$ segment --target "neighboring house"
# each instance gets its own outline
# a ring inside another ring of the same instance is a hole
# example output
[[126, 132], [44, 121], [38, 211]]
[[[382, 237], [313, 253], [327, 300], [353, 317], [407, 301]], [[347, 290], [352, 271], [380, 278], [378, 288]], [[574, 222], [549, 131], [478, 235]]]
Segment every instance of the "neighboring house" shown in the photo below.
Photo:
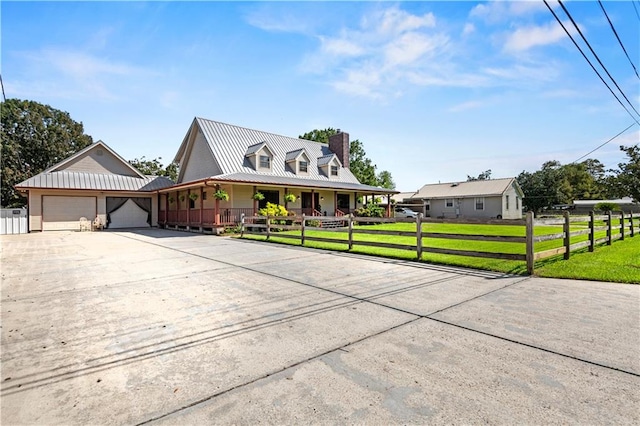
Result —
[[628, 212], [640, 212], [640, 203], [635, 203], [631, 197], [625, 197], [620, 199], [602, 200], [574, 200], [571, 206], [572, 214], [587, 214], [591, 211], [595, 211], [595, 206], [599, 203], [612, 203], [618, 206], [621, 211]]
[[423, 206], [423, 212], [425, 216], [444, 218], [487, 218], [522, 219], [522, 201], [524, 195], [515, 178], [506, 178], [504, 179], [496, 179], [433, 184], [424, 185], [418, 192], [407, 198], [403, 198], [403, 205], [421, 202]]
[[[358, 198], [368, 195], [391, 195], [396, 191], [360, 184], [349, 168], [349, 134], [341, 132], [331, 137], [328, 144], [288, 137], [195, 117], [174, 159], [179, 164], [180, 170], [177, 185], [159, 191], [159, 224], [169, 227], [202, 230], [239, 222], [242, 214], [253, 215], [268, 202], [284, 205], [288, 211], [295, 214], [341, 216], [350, 213], [360, 206]], [[229, 201], [215, 199], [214, 194], [219, 189], [229, 194]], [[264, 200], [255, 200], [253, 195], [259, 192], [264, 196]], [[295, 201], [287, 201], [284, 194], [293, 194]]]
[[142, 174], [100, 140], [50, 168], [16, 185], [16, 189], [26, 196], [28, 201], [29, 231], [70, 230], [79, 230], [81, 217], [93, 222], [98, 218], [99, 224], [113, 228], [144, 227], [157, 226], [158, 208], [158, 190], [173, 185], [172, 181], [164, 177], [146, 176]]

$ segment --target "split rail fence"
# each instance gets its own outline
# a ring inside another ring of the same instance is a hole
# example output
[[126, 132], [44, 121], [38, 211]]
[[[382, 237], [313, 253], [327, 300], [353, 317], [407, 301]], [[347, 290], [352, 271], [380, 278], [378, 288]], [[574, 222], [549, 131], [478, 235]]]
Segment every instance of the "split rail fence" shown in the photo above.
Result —
[[[351, 250], [355, 246], [365, 246], [414, 251], [418, 260], [422, 260], [423, 253], [434, 253], [447, 255], [490, 258], [526, 262], [528, 274], [533, 274], [536, 261], [563, 254], [564, 259], [569, 259], [571, 252], [587, 247], [592, 253], [597, 245], [611, 245], [613, 241], [635, 236], [640, 229], [639, 213], [611, 212], [605, 215], [596, 215], [592, 212], [587, 216], [570, 216], [568, 212], [561, 218], [551, 218], [535, 219], [532, 213], [528, 213], [524, 220], [494, 220], [476, 221], [468, 220], [423, 218], [421, 213], [416, 219], [354, 217], [350, 215], [338, 217], [296, 216], [275, 217], [271, 216], [244, 216], [241, 221], [241, 234], [254, 234], [266, 236], [267, 240], [274, 235], [279, 238], [298, 240], [303, 247], [307, 241], [344, 244]], [[422, 225], [429, 223], [477, 224], [480, 233], [483, 225], [503, 225], [524, 227], [524, 236], [511, 236], [457, 233], [425, 232]], [[426, 245], [425, 240], [432, 239], [441, 239], [525, 244], [524, 253], [493, 252], [432, 247]], [[382, 224], [384, 223], [415, 223], [415, 231], [369, 229], [365, 226], [353, 226], [357, 224]], [[535, 244], [555, 240], [562, 240], [562, 246], [535, 252]], [[355, 236], [361, 234], [390, 236], [388, 242], [358, 240]], [[562, 227], [562, 232], [536, 235], [535, 226]], [[347, 239], [316, 236], [317, 232], [309, 236], [308, 231], [321, 231], [328, 234], [338, 232], [347, 234]], [[417, 244], [401, 244], [393, 242], [393, 237], [414, 237]], [[589, 236], [586, 240], [572, 243], [571, 239], [584, 235]], [[322, 224], [329, 224], [337, 227], [327, 227]], [[300, 231], [286, 233], [282, 231]]]

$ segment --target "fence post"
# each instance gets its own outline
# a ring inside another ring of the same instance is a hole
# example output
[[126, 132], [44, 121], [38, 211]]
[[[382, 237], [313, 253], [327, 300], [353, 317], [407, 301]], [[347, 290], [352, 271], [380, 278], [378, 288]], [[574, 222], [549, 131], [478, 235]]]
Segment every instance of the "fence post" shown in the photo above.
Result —
[[624, 223], [625, 219], [624, 212], [622, 211], [620, 211], [620, 226], [621, 240], [624, 240], [625, 236], [625, 230]]
[[608, 219], [607, 238], [607, 245], [611, 245], [612, 243], [612, 215], [611, 211], [608, 211], [607, 213]]
[[533, 212], [529, 211], [526, 216], [526, 253], [527, 273], [532, 276], [534, 272], [534, 239], [533, 241], [534, 233], [534, 221]]
[[245, 214], [243, 213], [242, 212], [240, 217], [241, 219], [241, 237], [245, 236], [244, 235], [245, 227]]
[[305, 240], [305, 234], [306, 218], [304, 213], [302, 214], [301, 229], [301, 245], [304, 246]]
[[630, 237], [634, 237], [633, 217], [633, 212], [632, 210], [629, 214], [629, 221], [630, 233]]
[[349, 214], [348, 221], [348, 250], [352, 250], [353, 244], [353, 214]]
[[422, 218], [423, 214], [421, 212], [417, 214], [416, 219], [416, 230], [417, 252], [417, 260], [420, 261], [422, 260], [422, 250], [423, 252], [422, 243]]
[[564, 236], [563, 241], [565, 249], [564, 258], [567, 261], [570, 257], [570, 245], [571, 247], [570, 238], [570, 217], [569, 212], [565, 211], [563, 214], [564, 218], [563, 230]]
[[594, 212], [590, 210], [589, 215], [590, 220], [589, 225], [590, 232], [589, 237], [589, 252], [593, 252], [595, 248], [595, 223]]
[[271, 216], [267, 216], [267, 241], [269, 241], [269, 237], [271, 236]]

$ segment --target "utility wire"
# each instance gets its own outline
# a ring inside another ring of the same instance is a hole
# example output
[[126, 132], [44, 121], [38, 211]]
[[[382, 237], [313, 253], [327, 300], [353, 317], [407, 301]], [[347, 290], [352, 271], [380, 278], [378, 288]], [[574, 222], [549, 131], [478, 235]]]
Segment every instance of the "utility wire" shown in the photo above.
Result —
[[640, 116], [640, 113], [638, 112], [614, 79], [609, 72], [589, 43], [583, 34], [581, 30], [569, 12], [564, 5], [561, 0], [557, 0], [560, 5], [576, 29], [583, 40], [586, 44], [593, 55], [611, 80], [627, 102], [638, 116]]
[[555, 12], [548, 3], [547, 0], [543, 0], [543, 1], [554, 17], [563, 29], [575, 46], [579, 51], [583, 57], [588, 63], [592, 69], [598, 76], [602, 82], [609, 90], [616, 99], [620, 104], [628, 113], [633, 119], [636, 123], [640, 124], [640, 122], [622, 102], [619, 98], [613, 91], [606, 81], [605, 81], [601, 75], [596, 69], [572, 36], [566, 28], [560, 19]]
[[606, 18], [609, 23], [611, 28], [617, 39], [631, 65], [632, 66], [637, 77], [640, 79], [640, 76], [636, 68], [628, 54], [619, 36], [604, 7], [601, 1], [602, 0], [598, 0], [598, 2]]
[[2, 89], [2, 92], [3, 102], [6, 102], [6, 98], [5, 94], [4, 87], [1, 74], [0, 75], [0, 85]]
[[636, 13], [636, 15], [639, 21], [640, 21], [640, 14], [637, 7], [636, 6], [636, 1], [632, 1], [632, 4]]
[[589, 152], [575, 160], [571, 164], [576, 163], [587, 156], [601, 148], [615, 139], [624, 133], [636, 124], [637, 123], [632, 123], [632, 124], [608, 140]]

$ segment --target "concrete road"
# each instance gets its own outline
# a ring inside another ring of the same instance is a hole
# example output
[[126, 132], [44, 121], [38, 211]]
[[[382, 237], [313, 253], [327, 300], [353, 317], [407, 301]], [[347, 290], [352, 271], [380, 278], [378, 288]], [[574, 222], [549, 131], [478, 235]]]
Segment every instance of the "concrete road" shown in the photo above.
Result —
[[369, 424], [518, 423], [640, 424], [640, 286], [577, 281], [528, 278], [162, 230], [124, 232], [54, 232], [0, 237], [2, 286], [0, 421], [4, 425], [35, 424]]

